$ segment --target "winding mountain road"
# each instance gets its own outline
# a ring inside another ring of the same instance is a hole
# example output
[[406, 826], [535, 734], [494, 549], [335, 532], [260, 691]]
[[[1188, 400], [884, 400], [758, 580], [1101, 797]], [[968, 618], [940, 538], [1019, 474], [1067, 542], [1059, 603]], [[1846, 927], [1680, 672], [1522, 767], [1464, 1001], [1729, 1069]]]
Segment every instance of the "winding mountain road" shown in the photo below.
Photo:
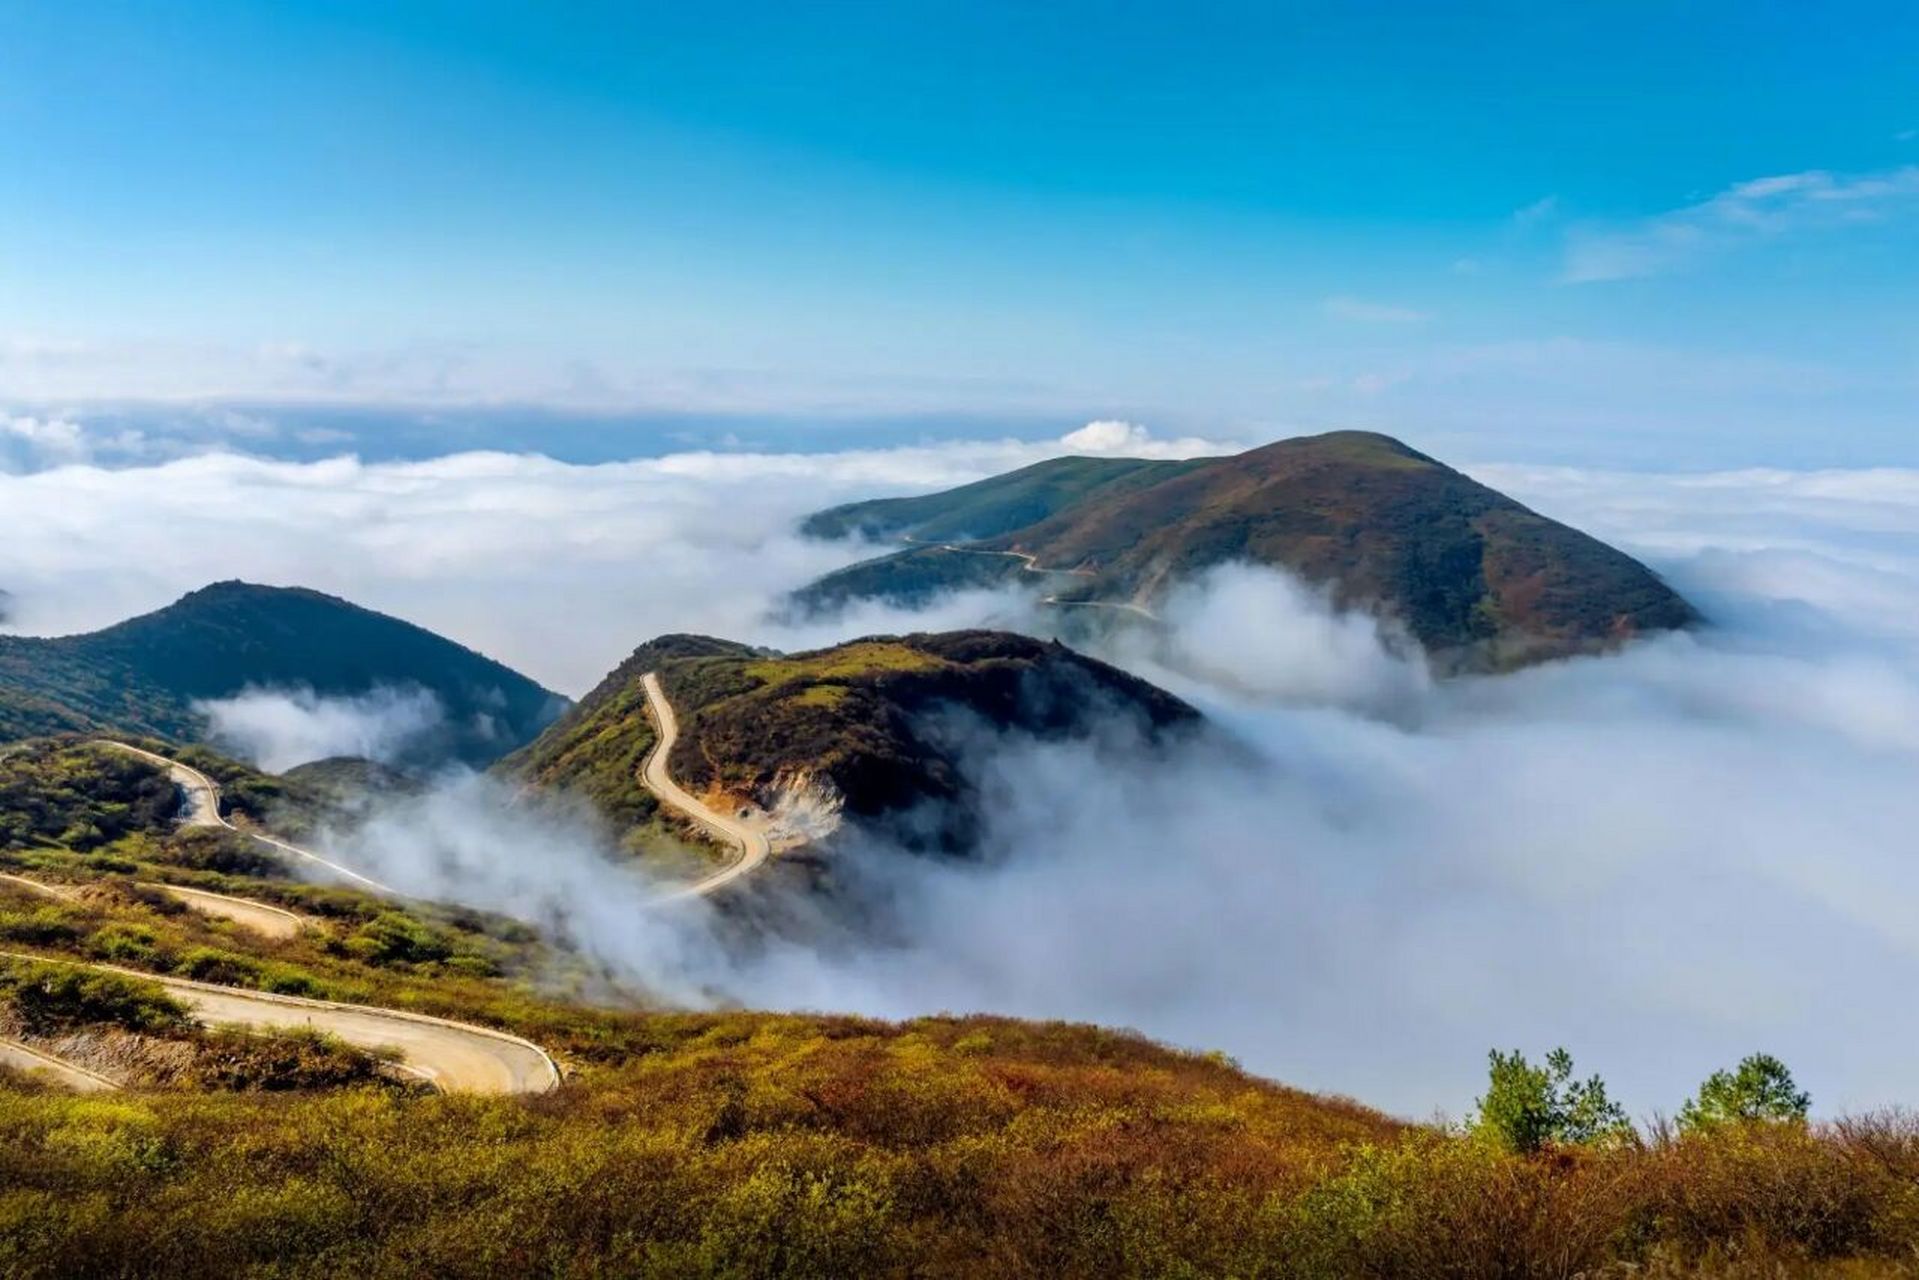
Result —
[[47, 1054], [15, 1041], [0, 1038], [0, 1064], [22, 1072], [41, 1074], [77, 1092], [115, 1091], [121, 1087], [117, 1082], [77, 1065]]
[[181, 820], [184, 825], [225, 828], [271, 848], [326, 868], [336, 874], [382, 894], [394, 896], [395, 890], [369, 877], [313, 852], [235, 825], [220, 813], [218, 783], [197, 769], [165, 756], [115, 740], [95, 739], [98, 745], [136, 756], [165, 769], [187, 797], [187, 809]]
[[[530, 1041], [498, 1030], [407, 1011], [240, 989], [124, 968], [2, 950], [0, 956], [28, 961], [66, 964], [155, 983], [182, 1002], [201, 1022], [264, 1031], [315, 1028], [366, 1050], [399, 1050], [402, 1068], [429, 1081], [444, 1091], [498, 1094], [546, 1092], [560, 1084], [560, 1072], [550, 1056]], [[380, 892], [392, 893], [387, 887], [319, 855], [228, 823], [219, 813], [219, 784], [192, 767], [129, 744], [101, 739], [99, 745], [134, 755], [164, 768], [188, 797], [183, 822], [197, 826], [220, 826], [322, 866]], [[291, 936], [307, 923], [294, 913], [252, 901], [179, 886], [156, 886], [199, 909], [235, 919], [274, 936]], [[118, 1087], [92, 1072], [12, 1041], [0, 1041], [0, 1061], [50, 1071], [77, 1089]], [[71, 900], [70, 889], [2, 872], [0, 879], [46, 896]]]
[[1014, 551], [1006, 551], [967, 547], [949, 543], [938, 543], [938, 549], [947, 553], [1005, 557], [1021, 560], [1023, 571], [1036, 574], [1076, 577], [1088, 577], [1093, 576], [1090, 570], [1063, 570], [1040, 567], [1037, 555]]
[[771, 857], [771, 844], [765, 832], [755, 825], [718, 813], [679, 786], [668, 773], [668, 761], [678, 737], [677, 719], [656, 672], [648, 672], [642, 678], [648, 705], [657, 726], [657, 742], [641, 768], [642, 781], [661, 802], [739, 849], [739, 856], [725, 867], [697, 881], [658, 896], [654, 902], [668, 902], [709, 895], [748, 874]]
[[22, 888], [30, 892], [61, 901], [73, 902], [79, 899], [78, 893], [69, 888], [10, 873], [0, 873], [0, 884], [7, 884]]
[[[308, 923], [306, 918], [288, 910], [252, 900], [179, 885], [153, 884], [153, 888], [176, 899], [193, 910], [234, 921], [273, 939], [293, 937]], [[0, 873], [0, 885], [12, 885], [46, 897], [69, 902], [79, 901], [79, 895], [74, 889], [8, 873]]]
[[367, 1050], [399, 1049], [404, 1067], [445, 1091], [490, 1094], [541, 1093], [558, 1086], [560, 1074], [551, 1057], [530, 1041], [498, 1030], [407, 1011], [239, 989], [119, 967], [2, 950], [0, 957], [43, 963], [57, 963], [154, 983], [183, 1004], [203, 1023], [264, 1031], [316, 1029]]
[[[1003, 551], [966, 547], [948, 543], [937, 543], [937, 549], [949, 553], [1008, 557], [1020, 560], [1023, 571], [1029, 573], [1084, 578], [1095, 576], [1090, 570], [1080, 569], [1059, 570], [1040, 566], [1035, 555], [1014, 551]], [[1124, 611], [1155, 621], [1159, 620], [1157, 615], [1144, 606], [1130, 601], [1062, 600], [1056, 594], [1041, 597], [1040, 604], [1063, 608], [1079, 607], [1102, 608]], [[905, 538], [906, 542], [915, 542], [914, 538]]]
[[269, 938], [281, 939], [295, 937], [307, 923], [306, 918], [289, 910], [252, 900], [184, 886], [161, 884], [153, 887], [179, 901], [190, 909], [208, 915], [230, 920]]

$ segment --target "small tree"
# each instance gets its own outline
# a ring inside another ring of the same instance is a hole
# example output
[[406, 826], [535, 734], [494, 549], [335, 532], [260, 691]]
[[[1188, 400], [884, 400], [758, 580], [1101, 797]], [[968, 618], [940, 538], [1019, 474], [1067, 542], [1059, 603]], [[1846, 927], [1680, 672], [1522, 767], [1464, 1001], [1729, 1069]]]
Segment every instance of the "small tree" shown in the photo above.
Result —
[[1509, 1054], [1491, 1051], [1488, 1091], [1477, 1103], [1471, 1129], [1516, 1153], [1532, 1153], [1552, 1145], [1582, 1145], [1619, 1141], [1632, 1131], [1623, 1109], [1609, 1099], [1604, 1083], [1597, 1074], [1583, 1081], [1573, 1080], [1571, 1055], [1561, 1047], [1549, 1053], [1543, 1066], [1533, 1066], [1517, 1049]]
[[1798, 1088], [1788, 1068], [1777, 1058], [1761, 1053], [1748, 1056], [1731, 1072], [1719, 1069], [1703, 1082], [1696, 1097], [1683, 1103], [1678, 1119], [1681, 1130], [1700, 1133], [1730, 1123], [1804, 1121], [1810, 1106], [1810, 1095]]

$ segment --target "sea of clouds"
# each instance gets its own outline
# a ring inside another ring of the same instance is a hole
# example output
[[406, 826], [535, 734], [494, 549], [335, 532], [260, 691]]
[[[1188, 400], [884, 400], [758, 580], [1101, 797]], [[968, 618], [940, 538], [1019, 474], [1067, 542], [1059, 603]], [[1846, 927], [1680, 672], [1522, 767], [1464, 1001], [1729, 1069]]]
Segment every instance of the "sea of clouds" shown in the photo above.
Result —
[[[1569, 1047], [1640, 1111], [1672, 1107], [1708, 1071], [1761, 1048], [1786, 1058], [1825, 1110], [1910, 1101], [1919, 1030], [1899, 1012], [1919, 975], [1919, 474], [1911, 471], [1632, 473], [1473, 464], [1472, 475], [1648, 559], [1714, 620], [1707, 630], [1495, 679], [1435, 681], [1368, 617], [1336, 614], [1315, 591], [1270, 571], [1228, 565], [1173, 597], [1164, 641], [1115, 645], [1107, 655], [1196, 702], [1242, 749], [1173, 752], [981, 738], [970, 762], [990, 799], [983, 859], [961, 867], [853, 845], [845, 872], [893, 904], [887, 941], [835, 934], [729, 949], [704, 907], [648, 911], [654, 887], [601, 861], [589, 821], [553, 823], [480, 779], [458, 779], [385, 812], [342, 848], [395, 884], [533, 916], [562, 929], [621, 978], [682, 1001], [907, 1013], [978, 1009], [1123, 1024], [1182, 1044], [1227, 1050], [1259, 1072], [1414, 1114], [1469, 1106], [1490, 1046]], [[818, 455], [699, 453], [592, 467], [490, 453], [375, 466], [349, 459], [293, 464], [219, 453], [118, 471], [77, 464], [0, 477], [0, 584], [16, 596], [13, 629], [41, 633], [101, 625], [221, 577], [315, 586], [432, 627], [576, 696], [642, 640], [691, 629], [794, 648], [880, 630], [1043, 623], [1026, 600], [973, 592], [908, 616], [877, 608], [799, 628], [770, 619], [781, 594], [863, 551], [798, 539], [795, 518], [836, 500], [944, 487], [1063, 452], [1200, 454], [1214, 447], [1102, 423], [1054, 443], [930, 445]], [[227, 738], [265, 762], [382, 748], [424, 711], [401, 701], [348, 706], [268, 692], [220, 710]]]

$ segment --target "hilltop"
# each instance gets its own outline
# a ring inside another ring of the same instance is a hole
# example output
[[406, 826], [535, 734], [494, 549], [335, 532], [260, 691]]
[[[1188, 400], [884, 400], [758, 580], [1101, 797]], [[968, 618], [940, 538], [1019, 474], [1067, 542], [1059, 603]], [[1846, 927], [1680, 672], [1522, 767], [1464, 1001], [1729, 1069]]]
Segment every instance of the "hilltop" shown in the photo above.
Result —
[[[1919, 1126], [1898, 1110], [1822, 1122], [1762, 1119], [1516, 1152], [1475, 1132], [1397, 1121], [1354, 1102], [1250, 1076], [1221, 1054], [1168, 1048], [1123, 1030], [977, 1015], [890, 1022], [849, 1015], [663, 1009], [532, 927], [471, 911], [298, 882], [233, 832], [172, 826], [178, 797], [154, 763], [85, 744], [48, 742], [1, 754], [0, 938], [0, 1155], [0, 1254], [9, 1276], [374, 1275], [1484, 1276], [1869, 1276], [1902, 1274], [1919, 1244], [1912, 1209]], [[552, 1092], [444, 1096], [406, 1069], [422, 1063], [299, 1027], [223, 1030], [178, 998], [181, 977], [226, 988], [228, 998], [265, 993], [433, 1015], [530, 1038], [560, 1063], [566, 1082]], [[822, 661], [819, 654], [776, 659], [723, 641], [669, 636], [635, 656], [643, 666]], [[224, 894], [298, 913], [299, 932], [275, 937], [180, 898], [187, 889]], [[278, 781], [197, 748], [185, 753], [238, 800], [285, 800]], [[7, 1048], [55, 1055], [119, 1091], [68, 1094], [69, 1076], [14, 1070]]]
[[787, 655], [703, 636], [667, 636], [642, 647], [538, 739], [499, 767], [538, 786], [585, 797], [623, 829], [654, 821], [659, 809], [637, 776], [657, 737], [645, 711], [642, 676], [656, 669], [682, 728], [668, 767], [679, 784], [721, 809], [748, 807], [802, 821], [832, 813], [886, 829], [912, 845], [961, 849], [971, 841], [973, 787], [961, 764], [968, 733], [978, 727], [1053, 737], [1079, 735], [1118, 715], [1152, 737], [1199, 723], [1198, 713], [1176, 698], [1120, 670], [1056, 644], [998, 631], [867, 637], [818, 651]]
[[1167, 461], [1118, 458], [1066, 457], [1049, 460], [936, 494], [855, 502], [816, 513], [803, 521], [800, 532], [812, 538], [829, 539], [853, 537], [906, 539], [925, 542], [977, 540], [1008, 533], [1037, 522], [1079, 502], [1140, 490], [1213, 460]]
[[[803, 527], [819, 536], [843, 532], [957, 542], [947, 530], [975, 524], [964, 547], [917, 546], [831, 573], [795, 595], [801, 607], [823, 611], [857, 598], [915, 604], [952, 587], [1031, 583], [1063, 601], [1154, 604], [1175, 584], [1220, 563], [1243, 561], [1283, 568], [1327, 589], [1338, 605], [1376, 611], [1400, 623], [1443, 670], [1488, 670], [1606, 648], [1641, 634], [1691, 625], [1698, 614], [1651, 571], [1614, 547], [1539, 514], [1386, 435], [1338, 432], [1278, 442], [1230, 457], [1179, 463], [1133, 463], [1125, 469], [1087, 459], [1064, 459], [1057, 474], [1075, 483], [1037, 484], [1030, 469], [943, 494], [862, 504], [821, 513]], [[1033, 502], [991, 501], [991, 497], [1036, 492]], [[1005, 521], [1030, 513], [1038, 517], [1011, 529]]]
[[208, 727], [195, 702], [230, 697], [249, 689], [306, 689], [332, 696], [363, 694], [377, 688], [420, 688], [434, 694], [444, 715], [440, 727], [416, 744], [424, 764], [453, 759], [483, 766], [534, 737], [563, 708], [565, 700], [505, 666], [425, 629], [312, 590], [261, 586], [234, 581], [204, 587], [163, 608], [95, 632], [58, 638], [0, 637], [0, 740], [61, 731], [108, 731], [190, 742], [204, 739]]

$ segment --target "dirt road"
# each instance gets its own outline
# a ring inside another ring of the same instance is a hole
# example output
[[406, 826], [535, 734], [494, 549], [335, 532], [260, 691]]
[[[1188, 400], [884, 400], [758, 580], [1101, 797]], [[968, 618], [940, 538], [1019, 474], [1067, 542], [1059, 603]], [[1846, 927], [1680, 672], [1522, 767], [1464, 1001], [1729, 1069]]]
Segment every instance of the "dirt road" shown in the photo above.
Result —
[[245, 990], [124, 968], [2, 950], [0, 956], [40, 963], [60, 963], [155, 983], [181, 1002], [203, 1023], [259, 1030], [318, 1029], [364, 1049], [396, 1048], [402, 1052], [404, 1066], [445, 1091], [496, 1094], [545, 1092], [559, 1085], [558, 1067], [539, 1046], [509, 1033], [412, 1012]]
[[725, 868], [681, 888], [660, 895], [655, 901], [666, 902], [710, 894], [750, 873], [769, 858], [772, 849], [765, 831], [756, 825], [718, 813], [681, 788], [668, 774], [668, 761], [678, 737], [677, 719], [655, 672], [643, 676], [643, 685], [658, 732], [658, 740], [642, 767], [642, 782], [665, 804], [739, 849], [739, 856]]
[[296, 936], [307, 923], [305, 918], [291, 911], [255, 901], [179, 885], [154, 885], [157, 889], [181, 902], [190, 909], [208, 915], [228, 919], [270, 938], [281, 939]]
[[67, 1062], [11, 1040], [0, 1039], [0, 1064], [23, 1072], [40, 1073], [57, 1083], [78, 1092], [92, 1092], [116, 1090], [120, 1087], [116, 1082], [77, 1065]]
[[79, 901], [79, 895], [73, 890], [64, 886], [55, 885], [18, 875], [7, 873], [0, 873], [0, 883], [16, 886], [45, 897], [68, 902]]
[[360, 873], [313, 852], [230, 823], [220, 814], [218, 784], [200, 771], [164, 756], [111, 739], [95, 739], [99, 745], [139, 757], [166, 769], [177, 786], [181, 788], [187, 799], [187, 809], [181, 820], [186, 825], [223, 827], [278, 851], [325, 868], [336, 874], [382, 894], [394, 896], [393, 889]]
[[[190, 908], [206, 914], [232, 920], [271, 938], [293, 937], [308, 923], [305, 918], [291, 911], [255, 901], [184, 886], [155, 883], [153, 888], [175, 898]], [[50, 898], [63, 901], [79, 901], [79, 895], [72, 889], [8, 873], [0, 873], [0, 884], [13, 885]]]
[[[950, 553], [1008, 557], [1020, 560], [1022, 570], [1029, 573], [1084, 578], [1093, 576], [1092, 571], [1083, 569], [1063, 570], [1039, 567], [1036, 555], [1014, 551], [998, 551], [967, 547], [941, 542], [937, 549]], [[1040, 604], [1055, 607], [1081, 607], [1104, 608], [1126, 611], [1157, 622], [1159, 617], [1146, 607], [1133, 602], [1105, 601], [1075, 601], [1061, 600], [1056, 594], [1041, 597]]]

